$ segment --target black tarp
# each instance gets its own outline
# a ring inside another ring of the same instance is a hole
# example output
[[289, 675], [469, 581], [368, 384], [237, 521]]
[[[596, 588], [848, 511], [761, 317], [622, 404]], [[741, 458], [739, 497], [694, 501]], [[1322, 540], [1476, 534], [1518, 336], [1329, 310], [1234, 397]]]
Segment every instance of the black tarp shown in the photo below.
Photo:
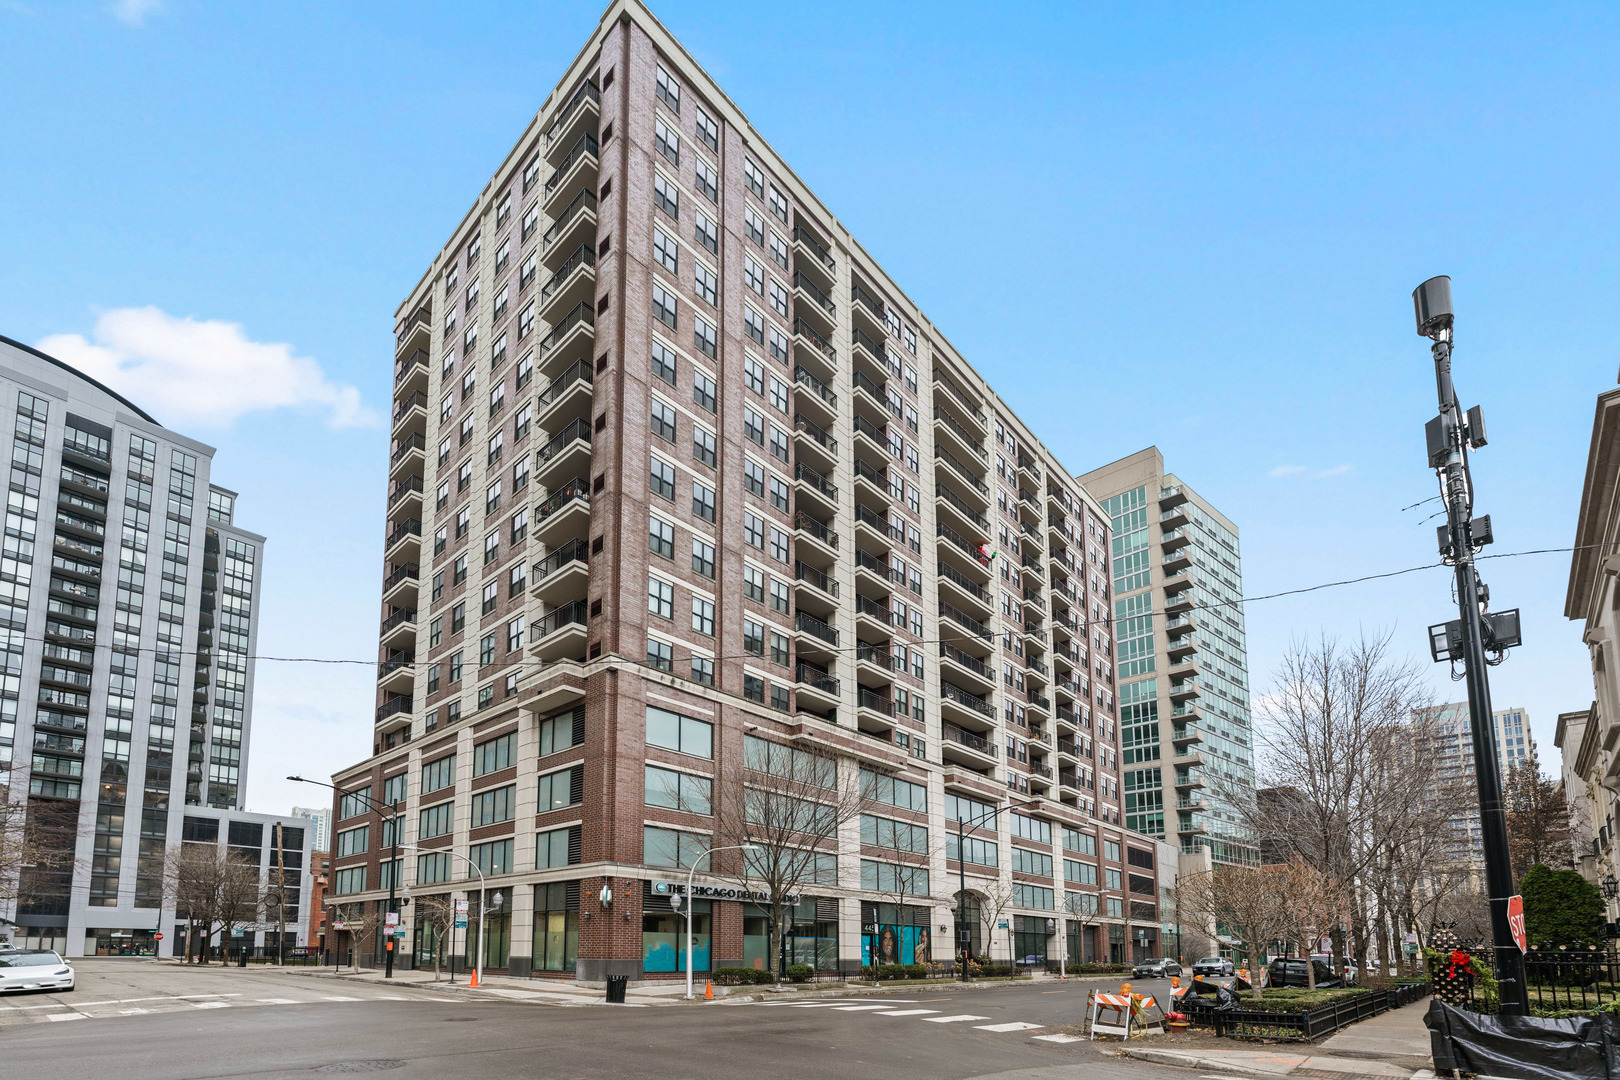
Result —
[[1424, 1019], [1431, 1032], [1431, 1049], [1435, 1073], [1443, 1077], [1455, 1070], [1517, 1080], [1620, 1080], [1620, 1026], [1612, 1016], [1554, 1019], [1480, 1014], [1456, 1008], [1434, 998]]

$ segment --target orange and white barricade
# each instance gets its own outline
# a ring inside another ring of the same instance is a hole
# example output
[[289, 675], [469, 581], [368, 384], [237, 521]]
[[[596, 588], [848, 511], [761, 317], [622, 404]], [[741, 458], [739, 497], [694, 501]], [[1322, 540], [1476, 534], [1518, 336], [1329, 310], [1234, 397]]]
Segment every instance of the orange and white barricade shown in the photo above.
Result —
[[1162, 1015], [1149, 1019], [1148, 1010], [1157, 1008], [1152, 996], [1145, 996], [1133, 1003], [1131, 993], [1108, 994], [1093, 990], [1088, 992], [1087, 1010], [1089, 1021], [1089, 1037], [1094, 1040], [1097, 1034], [1116, 1035], [1128, 1040], [1134, 1030], [1138, 1037], [1152, 1033], [1164, 1034]]

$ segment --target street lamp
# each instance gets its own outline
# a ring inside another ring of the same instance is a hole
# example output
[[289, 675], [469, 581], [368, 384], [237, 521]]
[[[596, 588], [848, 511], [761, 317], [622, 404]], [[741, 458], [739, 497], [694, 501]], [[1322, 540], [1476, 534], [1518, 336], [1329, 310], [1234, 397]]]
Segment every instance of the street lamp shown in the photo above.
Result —
[[687, 924], [686, 933], [686, 960], [685, 971], [686, 987], [685, 1000], [694, 1000], [693, 979], [693, 913], [691, 902], [695, 872], [699, 862], [718, 851], [737, 850], [751, 852], [760, 850], [760, 845], [752, 843], [745, 843], [740, 845], [719, 846], [707, 849], [694, 859], [689, 871], [684, 897], [686, 908], [685, 915]]
[[[968, 947], [972, 939], [962, 940], [962, 934], [967, 933], [965, 903], [966, 899], [965, 882], [965, 836], [979, 829], [987, 818], [994, 818], [1003, 809], [1010, 811], [1017, 808], [1037, 805], [1041, 800], [1036, 799], [1015, 803], [1010, 803], [1005, 807], [993, 807], [988, 811], [973, 818], [973, 828], [964, 831], [964, 819], [959, 816], [957, 820], [958, 836], [959, 889], [958, 900], [957, 925], [958, 943], [961, 947], [961, 982], [969, 981], [967, 968], [968, 958]], [[1010, 942], [1010, 961], [1014, 961]]]
[[1604, 897], [1608, 900], [1613, 901], [1620, 895], [1620, 883], [1612, 873], [1602, 880], [1601, 885]]
[[[393, 842], [390, 862], [389, 887], [387, 911], [397, 913], [396, 893], [397, 881], [401, 869], [398, 857], [400, 846], [398, 840], [400, 829], [399, 800], [394, 800], [389, 808], [391, 815], [391, 834]], [[338, 794], [363, 800], [367, 806], [380, 814], [384, 812], [384, 805], [357, 790], [342, 789], [332, 784], [295, 775], [287, 776], [287, 780], [327, 787]], [[385, 978], [391, 979], [393, 974], [395, 943], [391, 936], [385, 950]]]
[[[482, 959], [485, 948], [484, 920], [485, 908], [485, 878], [482, 871], [473, 860], [449, 848], [433, 850], [437, 853], [447, 854], [464, 862], [477, 874], [480, 882], [478, 912], [478, 941], [475, 958], [475, 968], [470, 986], [477, 987], [481, 985]], [[410, 851], [425, 850], [416, 845], [406, 844], [395, 846]], [[454, 968], [452, 962], [452, 982], [454, 974]]]
[[1487, 666], [1502, 663], [1506, 649], [1519, 644], [1517, 612], [1486, 613], [1490, 594], [1475, 569], [1475, 556], [1492, 538], [1489, 517], [1474, 518], [1474, 488], [1468, 461], [1469, 451], [1486, 446], [1485, 424], [1479, 406], [1462, 411], [1452, 382], [1453, 314], [1449, 277], [1439, 275], [1420, 284], [1412, 293], [1418, 334], [1431, 339], [1440, 414], [1426, 424], [1428, 466], [1436, 470], [1448, 523], [1437, 529], [1441, 559], [1455, 568], [1455, 592], [1460, 618], [1430, 629], [1431, 650], [1436, 661], [1462, 662], [1467, 687], [1494, 944], [1494, 966], [1500, 989], [1501, 1012], [1509, 1015], [1530, 1013], [1522, 955], [1516, 944], [1508, 916], [1508, 904], [1515, 891], [1508, 845]]

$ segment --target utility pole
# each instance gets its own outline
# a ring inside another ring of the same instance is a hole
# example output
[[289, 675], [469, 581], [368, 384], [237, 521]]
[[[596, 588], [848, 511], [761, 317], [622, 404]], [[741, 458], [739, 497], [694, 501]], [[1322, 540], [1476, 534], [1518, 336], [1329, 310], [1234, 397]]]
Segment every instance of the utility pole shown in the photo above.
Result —
[[1451, 378], [1453, 314], [1449, 277], [1439, 276], [1424, 282], [1413, 293], [1418, 334], [1431, 338], [1440, 414], [1425, 426], [1429, 465], [1437, 471], [1449, 522], [1437, 530], [1442, 561], [1454, 566], [1459, 619], [1430, 628], [1430, 648], [1436, 661], [1462, 662], [1467, 687], [1494, 946], [1494, 968], [1500, 991], [1500, 1012], [1528, 1016], [1529, 1004], [1522, 956], [1508, 919], [1508, 901], [1514, 894], [1487, 666], [1502, 663], [1506, 648], [1520, 644], [1517, 610], [1487, 615], [1489, 592], [1475, 570], [1475, 556], [1492, 538], [1489, 516], [1473, 518], [1473, 491], [1468, 452], [1486, 445], [1485, 425], [1478, 405], [1463, 414]]
[[284, 938], [286, 925], [285, 910], [286, 893], [285, 888], [283, 831], [281, 822], [276, 822], [275, 827], [277, 854], [278, 896], [278, 917], [280, 924], [278, 928], [278, 966], [284, 966], [285, 960]]

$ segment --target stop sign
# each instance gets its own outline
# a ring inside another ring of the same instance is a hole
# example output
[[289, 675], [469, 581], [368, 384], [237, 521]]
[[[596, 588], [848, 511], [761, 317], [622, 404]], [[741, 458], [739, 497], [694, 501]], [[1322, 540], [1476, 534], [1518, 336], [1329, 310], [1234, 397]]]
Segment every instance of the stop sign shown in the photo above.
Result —
[[1522, 953], [1527, 951], [1527, 937], [1522, 895], [1514, 895], [1507, 900], [1507, 915], [1511, 933], [1514, 941]]
[[154, 934], [155, 940], [160, 941], [164, 939], [164, 935], [161, 931]]

